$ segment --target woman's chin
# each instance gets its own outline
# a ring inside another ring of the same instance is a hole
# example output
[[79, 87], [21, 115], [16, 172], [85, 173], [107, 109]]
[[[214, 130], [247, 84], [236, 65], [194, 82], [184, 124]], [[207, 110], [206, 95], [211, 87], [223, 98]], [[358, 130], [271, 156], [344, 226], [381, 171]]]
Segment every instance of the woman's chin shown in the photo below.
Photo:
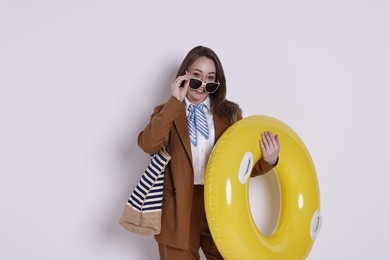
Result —
[[186, 96], [189, 98], [190, 102], [195, 103], [193, 104], [198, 104], [202, 102], [207, 98], [208, 94], [205, 92], [201, 92], [196, 90], [194, 91], [189, 95]]

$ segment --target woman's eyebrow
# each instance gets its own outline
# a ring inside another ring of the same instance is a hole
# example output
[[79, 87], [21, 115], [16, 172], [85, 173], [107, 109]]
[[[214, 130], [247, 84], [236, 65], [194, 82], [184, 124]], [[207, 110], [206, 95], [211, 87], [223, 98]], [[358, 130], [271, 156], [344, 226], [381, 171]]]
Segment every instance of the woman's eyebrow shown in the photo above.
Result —
[[[199, 72], [203, 74], [203, 71], [200, 69], [195, 68], [194, 71], [195, 71]], [[207, 74], [212, 74], [216, 75], [216, 72], [210, 72]]]

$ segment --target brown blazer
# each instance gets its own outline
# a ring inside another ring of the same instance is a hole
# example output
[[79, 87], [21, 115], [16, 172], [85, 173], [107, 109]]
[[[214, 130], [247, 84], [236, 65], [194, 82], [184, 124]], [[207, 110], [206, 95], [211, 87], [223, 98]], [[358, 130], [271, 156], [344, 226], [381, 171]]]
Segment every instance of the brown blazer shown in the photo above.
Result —
[[[188, 249], [188, 243], [194, 179], [190, 141], [186, 118], [185, 103], [178, 100], [172, 96], [165, 104], [157, 106], [154, 110], [149, 123], [142, 132], [138, 135], [138, 144], [141, 149], [149, 154], [157, 152], [161, 147], [168, 135], [166, 147], [168, 152], [172, 157], [170, 162], [165, 169], [162, 214], [162, 226], [161, 233], [155, 236], [158, 243], [177, 248]], [[215, 114], [213, 115], [215, 130], [215, 143], [226, 129], [230, 126], [227, 120]], [[274, 167], [269, 165], [261, 159], [255, 166], [252, 172], [252, 177], [267, 172]]]

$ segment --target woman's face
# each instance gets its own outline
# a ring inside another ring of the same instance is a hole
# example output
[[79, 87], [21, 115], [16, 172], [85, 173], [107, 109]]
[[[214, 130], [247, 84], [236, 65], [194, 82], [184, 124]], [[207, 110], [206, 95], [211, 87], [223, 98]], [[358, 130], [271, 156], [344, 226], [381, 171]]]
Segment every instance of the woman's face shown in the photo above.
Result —
[[[196, 78], [200, 80], [205, 83], [210, 82], [216, 82], [216, 69], [214, 61], [212, 59], [202, 56], [195, 60], [195, 62], [190, 65], [187, 72], [189, 73], [192, 78]], [[204, 90], [203, 84], [201, 87], [195, 90], [188, 88], [187, 94], [187, 98], [188, 98], [190, 102], [197, 105], [201, 103], [206, 99], [209, 94]]]

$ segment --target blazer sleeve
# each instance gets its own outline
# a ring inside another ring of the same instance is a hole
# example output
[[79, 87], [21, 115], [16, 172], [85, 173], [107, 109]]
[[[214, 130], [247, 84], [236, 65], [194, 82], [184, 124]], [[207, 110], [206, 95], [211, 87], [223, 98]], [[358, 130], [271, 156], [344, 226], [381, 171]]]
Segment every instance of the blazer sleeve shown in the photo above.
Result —
[[266, 173], [273, 169], [278, 163], [279, 159], [279, 156], [275, 164], [273, 165], [268, 164], [265, 160], [261, 157], [259, 161], [256, 164], [252, 170], [251, 175], [251, 177], [253, 177], [261, 175]]
[[139, 133], [137, 141], [139, 147], [145, 152], [149, 154], [152, 154], [158, 151], [162, 146], [164, 142], [166, 135], [167, 137], [172, 126], [174, 120], [180, 113], [184, 108], [185, 110], [185, 105], [176, 98], [171, 96], [165, 104], [155, 107], [154, 111], [150, 118], [150, 122], [146, 126], [143, 131]]

